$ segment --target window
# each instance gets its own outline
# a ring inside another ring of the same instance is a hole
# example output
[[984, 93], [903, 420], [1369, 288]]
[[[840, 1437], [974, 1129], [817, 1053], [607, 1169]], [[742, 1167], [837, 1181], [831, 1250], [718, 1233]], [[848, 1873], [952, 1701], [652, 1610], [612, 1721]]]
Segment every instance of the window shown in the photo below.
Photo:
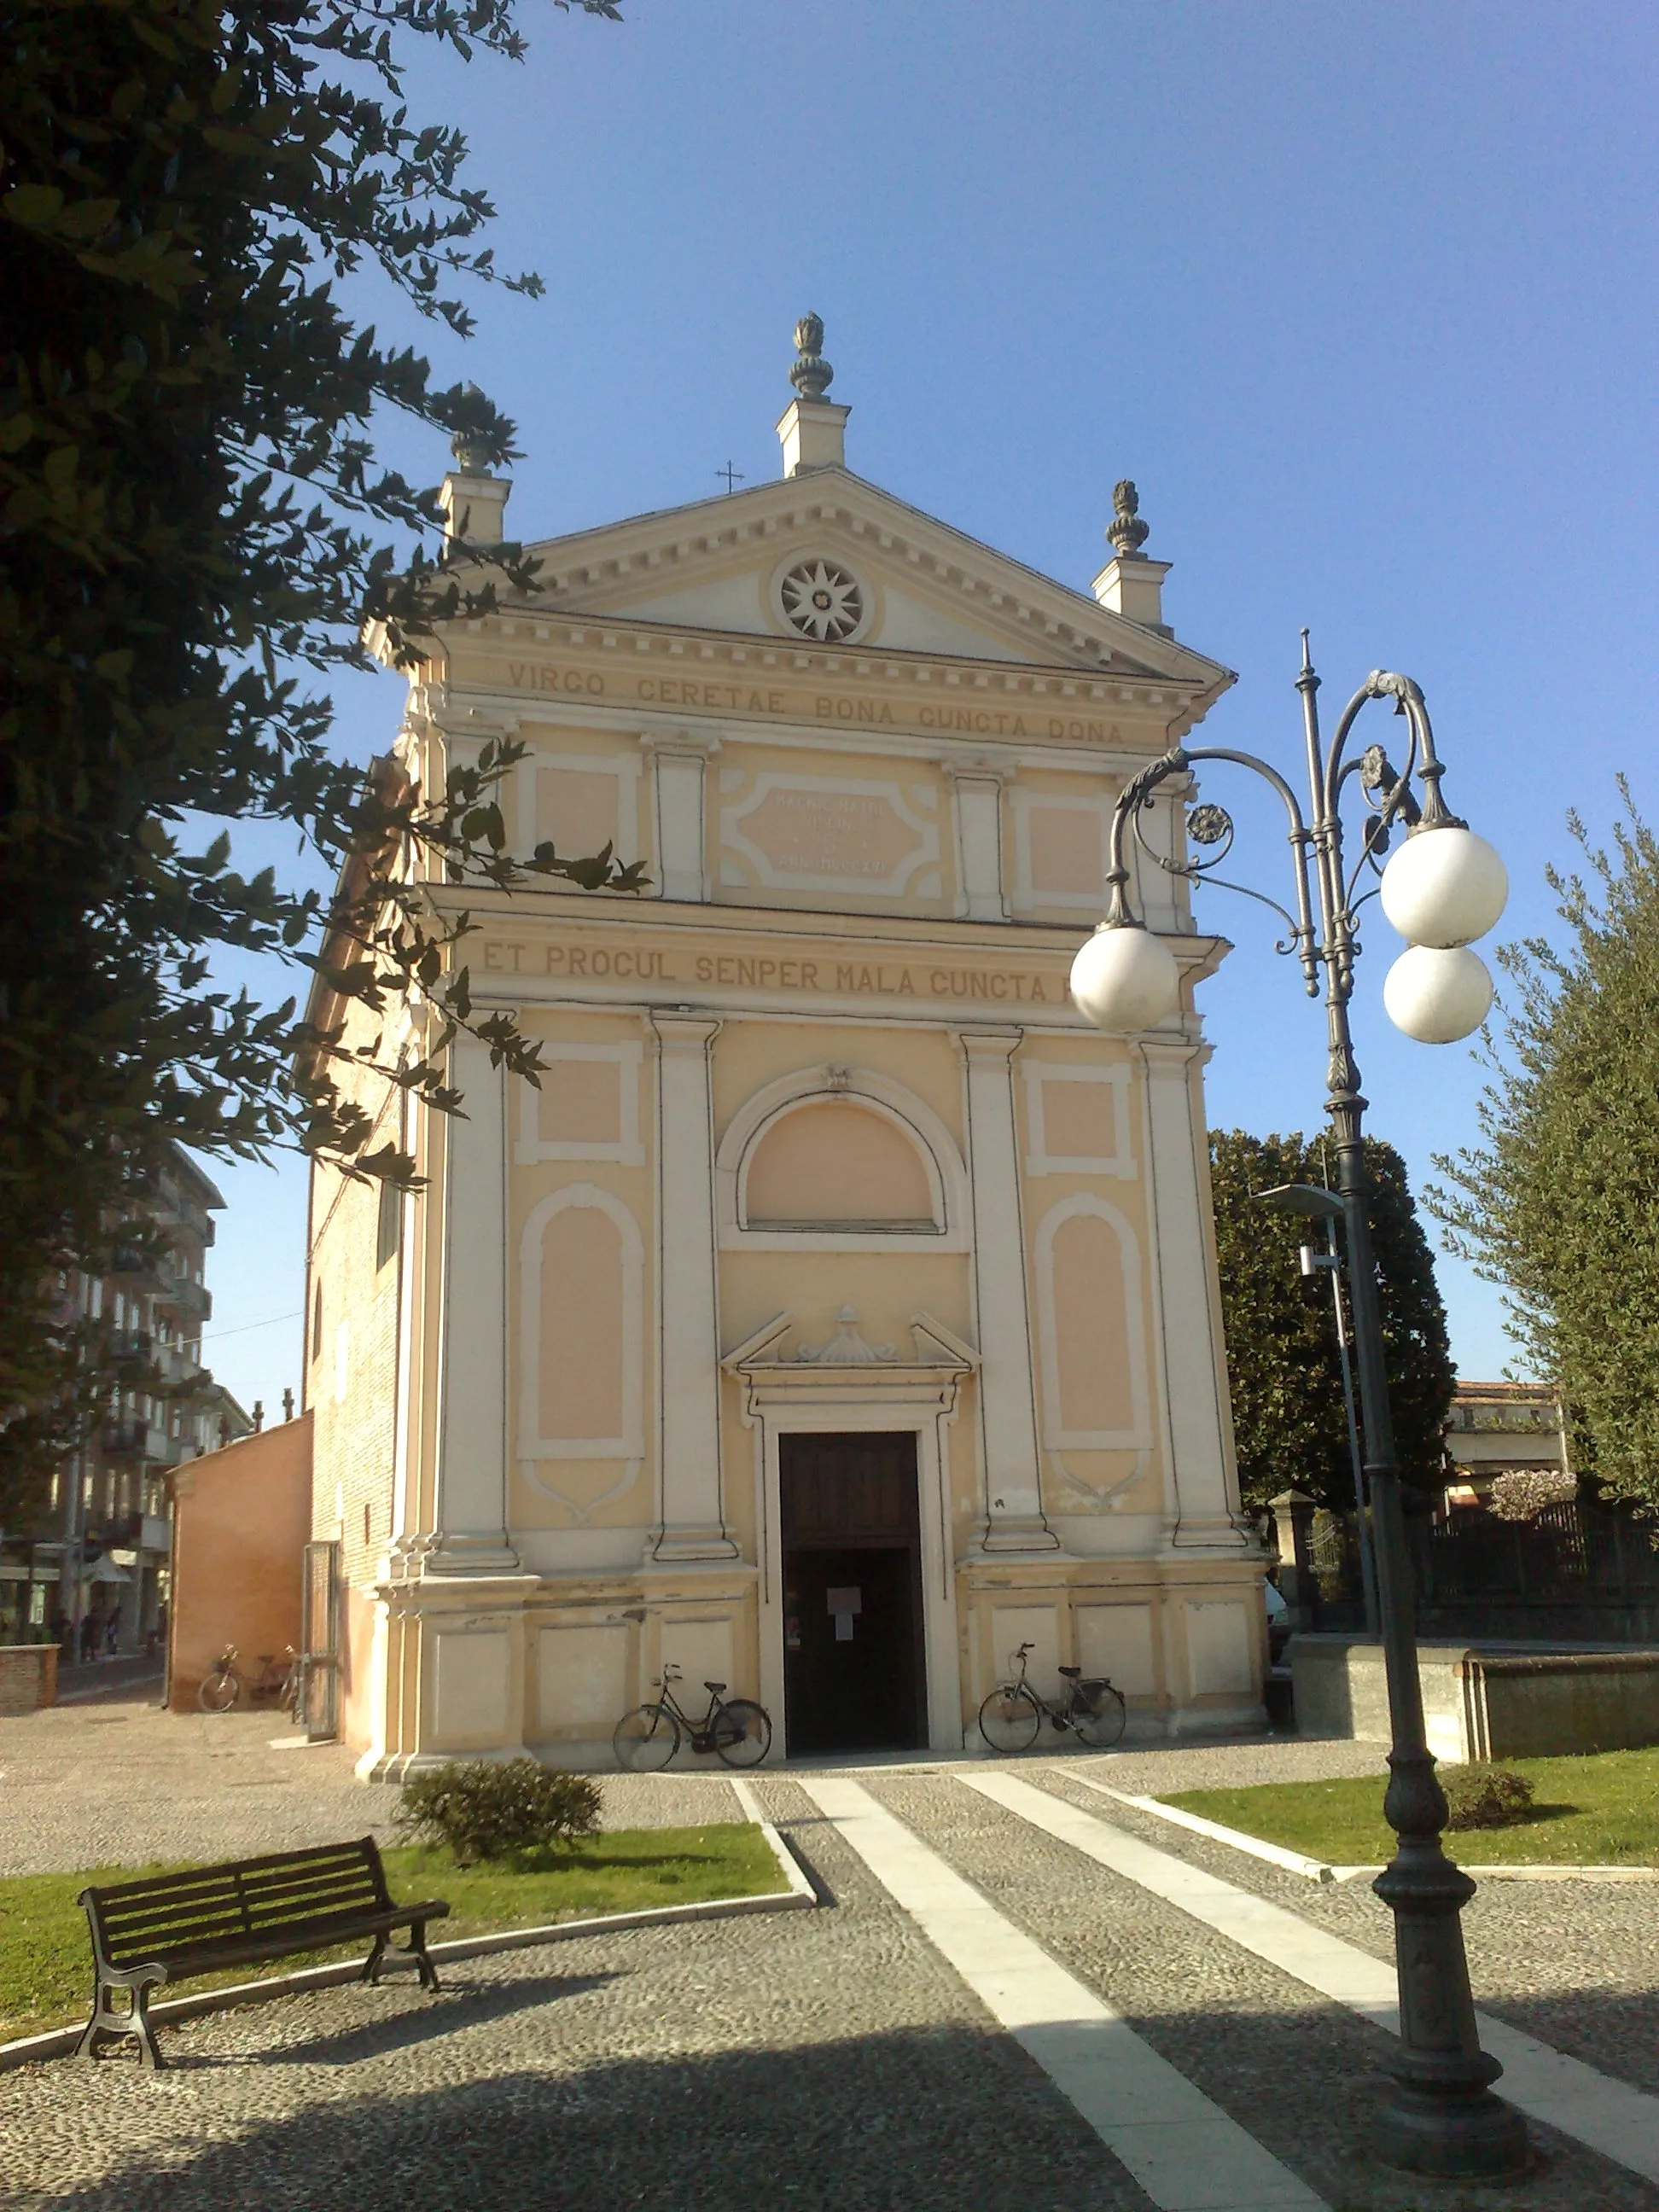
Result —
[[323, 1302], [321, 1284], [318, 1283], [314, 1289], [313, 1314], [312, 1354], [313, 1361], [320, 1357], [323, 1340]]
[[377, 1273], [397, 1254], [400, 1243], [403, 1194], [399, 1187], [388, 1179], [381, 1179], [379, 1196], [375, 1263]]

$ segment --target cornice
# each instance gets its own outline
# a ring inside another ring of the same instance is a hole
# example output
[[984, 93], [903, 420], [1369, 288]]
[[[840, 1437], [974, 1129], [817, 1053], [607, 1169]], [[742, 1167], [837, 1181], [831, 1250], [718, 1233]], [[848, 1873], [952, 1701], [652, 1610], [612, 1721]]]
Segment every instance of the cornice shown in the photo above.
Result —
[[[521, 714], [530, 710], [525, 692], [505, 689], [498, 693], [481, 684], [474, 657], [481, 648], [509, 661], [513, 647], [550, 646], [636, 668], [643, 662], [675, 663], [687, 681], [725, 671], [737, 690], [762, 686], [769, 674], [799, 682], [860, 682], [986, 705], [1003, 700], [1029, 702], [1046, 711], [1064, 711], [1066, 703], [1135, 710], [1168, 725], [1172, 714], [1190, 727], [1223, 689], [1173, 672], [1081, 668], [1064, 663], [1021, 664], [902, 649], [831, 647], [617, 616], [593, 617], [514, 606], [495, 615], [444, 625], [449, 642], [444, 676], [425, 678], [422, 689], [440, 681], [453, 699], [480, 695], [500, 699]], [[465, 638], [473, 648], [466, 672], [457, 671], [455, 645]]]
[[538, 541], [526, 547], [544, 563], [546, 590], [568, 597], [657, 577], [808, 526], [833, 527], [870, 546], [1030, 644], [1038, 639], [1089, 664], [1124, 663], [1170, 678], [1182, 678], [1213, 698], [1236, 680], [1231, 671], [1194, 649], [1151, 631], [845, 470], [836, 467], [675, 509], [659, 511], [570, 536]]

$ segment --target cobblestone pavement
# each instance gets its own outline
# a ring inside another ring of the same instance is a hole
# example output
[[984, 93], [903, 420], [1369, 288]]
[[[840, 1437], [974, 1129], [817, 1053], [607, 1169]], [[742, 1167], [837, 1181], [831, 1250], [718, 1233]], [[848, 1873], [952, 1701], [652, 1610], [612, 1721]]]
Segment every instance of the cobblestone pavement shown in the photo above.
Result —
[[[295, 1733], [286, 1714], [267, 1708], [220, 1716], [169, 1713], [157, 1707], [153, 1683], [115, 1690], [107, 1697], [0, 1720], [0, 1875], [193, 1858], [250, 1856], [373, 1832], [381, 1841], [395, 1840], [396, 1787], [362, 1784], [354, 1778], [352, 1753], [335, 1743], [273, 1751], [270, 1740]], [[740, 1817], [728, 1784], [720, 1774], [678, 1773], [663, 1777], [601, 1776], [608, 1827], [695, 1825]]]
[[1145, 2212], [1149, 2201], [1014, 2043], [994, 2029], [960, 1983], [831, 1832], [811, 1830], [811, 1863], [838, 1899], [833, 1911], [655, 1929], [473, 1962], [449, 1971], [443, 1996], [424, 2000], [407, 1984], [319, 1993], [211, 2018], [169, 2036], [178, 2069], [154, 2077], [106, 2059], [97, 2093], [111, 2125], [88, 2126], [86, 2075], [64, 2063], [0, 2076], [5, 2212], [326, 2212], [353, 2204], [396, 2204], [401, 2212], [754, 2212], [771, 2205], [869, 2212]]
[[[150, 2078], [118, 2053], [94, 2081], [65, 2061], [0, 2075], [0, 2212], [325, 2212], [361, 2197], [410, 2212], [520, 2212], [599, 2205], [655, 2212], [756, 2212], [775, 2204], [855, 2212], [1114, 2212], [1151, 2202], [890, 1899], [786, 1770], [751, 1779], [835, 1904], [824, 1911], [645, 1930], [458, 1965], [434, 2001], [407, 1984], [312, 1992], [167, 2031], [175, 2068]], [[859, 1778], [876, 1798], [1340, 2212], [1659, 2212], [1659, 2190], [1565, 2137], [1537, 2128], [1540, 2166], [1519, 2184], [1463, 2190], [1384, 2174], [1358, 2155], [1392, 2039], [1261, 1960], [969, 1790], [945, 1762], [865, 1767]], [[120, 1858], [308, 1841], [385, 1824], [394, 1793], [357, 1785], [343, 1751], [270, 1752], [271, 1716], [172, 1717], [116, 1702], [0, 1723], [0, 1863], [86, 1864], [89, 1836]], [[1477, 1997], [1493, 2013], [1638, 2087], [1659, 2089], [1659, 1929], [1647, 1887], [1487, 1884], [1467, 1916]], [[1389, 1917], [1364, 1884], [1322, 1888], [1098, 1796], [1082, 1773], [1134, 1791], [1374, 1766], [1371, 1747], [1273, 1741], [1018, 1763], [1024, 1778], [1386, 1958]], [[672, 1824], [734, 1817], [737, 1802], [719, 1775], [610, 1778], [611, 1825]]]
[[[1659, 2094], [1659, 1884], [1479, 1881], [1477, 1894], [1462, 1915], [1474, 1991], [1477, 2004], [1531, 2035], [1652, 2094]], [[1030, 1771], [1029, 1778], [1158, 1848], [1298, 1912], [1315, 1923], [1384, 1960], [1393, 1959], [1393, 1918], [1364, 1878], [1338, 1884], [1319, 1884], [1099, 1796], [1058, 1765]], [[1121, 1790], [1121, 1766], [1103, 1760], [1079, 1765], [1079, 1770]]]
[[[1105, 1995], [1156, 2050], [1335, 2206], [1370, 2212], [1478, 2203], [1510, 2212], [1659, 2207], [1659, 2191], [1565, 2137], [1536, 2129], [1547, 2163], [1534, 2179], [1476, 2194], [1383, 2174], [1359, 2157], [1394, 2039], [1103, 1867], [1080, 1864], [1076, 1852], [948, 1778], [862, 1776], [865, 1786], [942, 1854], [1063, 1966]], [[1106, 1802], [1066, 1780], [1063, 1770], [1030, 1770], [1026, 1777], [1099, 1813]], [[1180, 1831], [1149, 1818], [1135, 1829], [1161, 1850]], [[1240, 1885], [1239, 1866], [1261, 1864], [1218, 1845], [1225, 1858], [1213, 1870]], [[1273, 1894], [1294, 1907], [1316, 1886]], [[1386, 1923], [1386, 1909], [1366, 1895]]]

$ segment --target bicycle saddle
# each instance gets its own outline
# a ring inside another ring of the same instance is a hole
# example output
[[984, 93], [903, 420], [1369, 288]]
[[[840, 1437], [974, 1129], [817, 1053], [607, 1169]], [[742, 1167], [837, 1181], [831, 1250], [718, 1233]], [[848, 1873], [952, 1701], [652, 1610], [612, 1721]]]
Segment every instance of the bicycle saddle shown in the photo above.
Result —
[[705, 1680], [703, 1686], [712, 1693], [717, 1694], [724, 1690], [726, 1686], [725, 1682], [720, 1682]]
[[1080, 1678], [1082, 1671], [1079, 1667], [1060, 1666], [1057, 1670], [1060, 1675], [1073, 1679]]

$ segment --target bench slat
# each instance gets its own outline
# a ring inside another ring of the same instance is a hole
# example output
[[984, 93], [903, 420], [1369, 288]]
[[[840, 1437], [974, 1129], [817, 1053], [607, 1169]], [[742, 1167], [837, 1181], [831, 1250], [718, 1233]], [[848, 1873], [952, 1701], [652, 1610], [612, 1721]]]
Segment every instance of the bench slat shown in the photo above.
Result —
[[[368, 1836], [351, 1844], [318, 1847], [82, 1890], [78, 1899], [88, 1915], [98, 1982], [92, 2014], [76, 2047], [81, 2057], [94, 2057], [102, 2038], [131, 2036], [149, 2068], [164, 2065], [147, 2011], [149, 1992], [155, 1985], [303, 1952], [342, 1947], [373, 1937], [362, 1975], [373, 1982], [388, 1963], [414, 1963], [425, 1989], [434, 1991], [440, 1984], [425, 1942], [425, 1924], [448, 1916], [448, 1903], [435, 1899], [398, 1906], [390, 1898], [377, 1844]], [[410, 1932], [407, 1948], [386, 1960], [386, 1936], [404, 1928]], [[117, 2008], [113, 1993], [121, 1987], [131, 1990], [130, 2009]]]
[[219, 1948], [258, 1941], [265, 1945], [284, 1929], [301, 1936], [310, 1924], [345, 1915], [370, 1916], [393, 1909], [373, 1838], [345, 1845], [320, 1846], [88, 1890], [82, 1896], [100, 1948], [113, 1966], [161, 1960], [211, 1945]]
[[94, 1892], [102, 1899], [114, 1901], [164, 1893], [175, 1888], [201, 1883], [219, 1882], [232, 1886], [238, 1876], [246, 1879], [266, 1869], [299, 1869], [309, 1865], [364, 1865], [369, 1849], [377, 1851], [370, 1837], [344, 1844], [307, 1847], [290, 1852], [275, 1853], [196, 1869], [185, 1869], [125, 1883], [102, 1886]]

